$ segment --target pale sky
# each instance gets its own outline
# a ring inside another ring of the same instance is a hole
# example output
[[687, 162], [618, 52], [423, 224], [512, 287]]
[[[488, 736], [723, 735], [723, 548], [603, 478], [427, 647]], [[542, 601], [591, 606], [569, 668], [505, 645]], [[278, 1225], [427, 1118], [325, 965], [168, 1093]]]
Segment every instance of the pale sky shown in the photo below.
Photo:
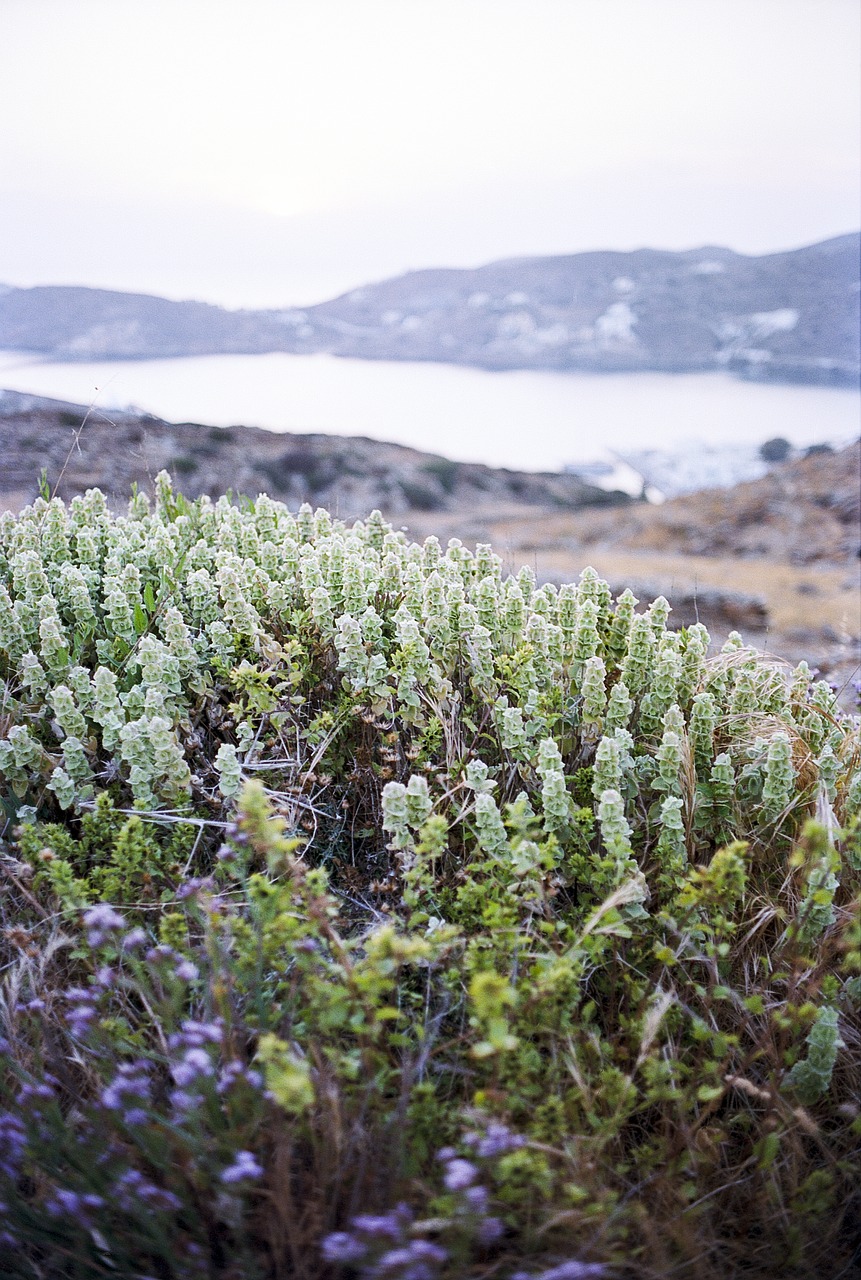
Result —
[[500, 257], [606, 248], [686, 248], [712, 243], [754, 254], [798, 246], [861, 226], [858, 167], [861, 147], [861, 11], [856, 0], [0, 0], [0, 283], [80, 283], [251, 306], [315, 302], [363, 282], [418, 267], [477, 265]]

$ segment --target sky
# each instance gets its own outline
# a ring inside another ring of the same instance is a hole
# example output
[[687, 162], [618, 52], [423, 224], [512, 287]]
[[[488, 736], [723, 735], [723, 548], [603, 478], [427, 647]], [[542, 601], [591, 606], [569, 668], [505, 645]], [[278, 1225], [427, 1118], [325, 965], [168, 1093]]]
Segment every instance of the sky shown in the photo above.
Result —
[[473, 266], [502, 257], [649, 246], [674, 250], [718, 243], [746, 253], [776, 252], [853, 230], [861, 226], [861, 11], [856, 0], [0, 0], [0, 282], [10, 285], [73, 283], [203, 299], [231, 306], [281, 306], [316, 302], [372, 280], [427, 266]]

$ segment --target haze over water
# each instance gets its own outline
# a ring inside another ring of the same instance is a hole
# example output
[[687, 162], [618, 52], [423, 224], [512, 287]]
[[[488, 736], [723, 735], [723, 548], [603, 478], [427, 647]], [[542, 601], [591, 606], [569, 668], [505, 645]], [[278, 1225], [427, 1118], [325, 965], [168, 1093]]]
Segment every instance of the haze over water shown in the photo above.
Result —
[[695, 439], [705, 445], [754, 445], [779, 435], [802, 447], [818, 443], [845, 443], [859, 435], [861, 396], [856, 390], [746, 382], [724, 374], [665, 375], [659, 373], [598, 375], [524, 371], [492, 372], [450, 365], [367, 361], [319, 355], [225, 355], [164, 360], [56, 364], [8, 351], [0, 353], [0, 386], [91, 406], [109, 415], [112, 407], [133, 405], [172, 422], [192, 421], [219, 426], [246, 425], [274, 430], [366, 436], [470, 461], [525, 470], [559, 470], [569, 463], [605, 457], [613, 450], [673, 449]]

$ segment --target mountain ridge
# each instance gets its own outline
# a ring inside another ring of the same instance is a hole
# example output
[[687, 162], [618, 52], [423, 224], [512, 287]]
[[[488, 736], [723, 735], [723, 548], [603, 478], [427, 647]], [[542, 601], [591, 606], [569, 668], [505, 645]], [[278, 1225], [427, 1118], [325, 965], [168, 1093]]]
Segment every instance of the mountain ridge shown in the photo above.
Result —
[[681, 251], [645, 249], [503, 259], [477, 268], [426, 268], [364, 286], [310, 307], [229, 310], [213, 304], [77, 286], [0, 287], [0, 347], [66, 360], [141, 359], [220, 354], [325, 353], [352, 358], [455, 363], [493, 370], [516, 369], [603, 372], [694, 372], [723, 369], [742, 378], [857, 386], [860, 377], [859, 310], [861, 235], [852, 233], [797, 249], [754, 257], [715, 245]]

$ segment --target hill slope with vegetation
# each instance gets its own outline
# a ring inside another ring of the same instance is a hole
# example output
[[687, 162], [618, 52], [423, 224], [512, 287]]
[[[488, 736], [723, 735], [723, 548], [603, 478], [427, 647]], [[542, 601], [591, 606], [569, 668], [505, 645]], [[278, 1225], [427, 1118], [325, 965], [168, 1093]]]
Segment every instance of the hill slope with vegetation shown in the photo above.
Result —
[[746, 378], [856, 386], [859, 376], [859, 237], [855, 233], [784, 253], [752, 257], [714, 246], [679, 253], [646, 249], [505, 260], [473, 269], [429, 269], [372, 284], [316, 306], [266, 311], [229, 311], [205, 304], [76, 287], [0, 288], [0, 348], [38, 352], [60, 359], [158, 358], [212, 353], [321, 352], [368, 359], [426, 360], [498, 369], [728, 371]]
[[510, 577], [489, 545], [412, 543], [376, 513], [350, 527], [305, 505], [295, 515], [270, 498], [187, 502], [164, 474], [120, 516], [98, 491], [0, 516], [0, 783], [7, 820], [3, 838], [0, 1166], [4, 1268], [23, 1280], [89, 1280], [93, 1276], [400, 1280], [795, 1277], [848, 1275], [861, 1250], [858, 1086], [861, 1069], [861, 733], [825, 683], [747, 647], [737, 633], [711, 658], [704, 626], [670, 630], [664, 598], [642, 609], [587, 568], [576, 583], [539, 585], [528, 567]]
[[0, 414], [4, 443], [4, 464], [0, 476], [0, 508], [18, 509], [36, 496], [40, 471], [44, 468], [49, 486], [66, 500], [96, 485], [114, 502], [123, 505], [133, 484], [151, 490], [157, 472], [166, 469], [189, 496], [265, 492], [297, 508], [303, 501], [326, 506], [343, 517], [356, 518], [378, 507], [392, 517], [410, 510], [434, 511], [489, 509], [514, 503], [573, 510], [582, 506], [615, 505], [629, 501], [623, 493], [610, 494], [572, 474], [520, 472], [452, 460], [403, 446], [359, 437], [273, 432], [242, 426], [220, 428], [191, 423], [173, 424], [136, 411], [103, 411], [10, 391], [0, 393]]

